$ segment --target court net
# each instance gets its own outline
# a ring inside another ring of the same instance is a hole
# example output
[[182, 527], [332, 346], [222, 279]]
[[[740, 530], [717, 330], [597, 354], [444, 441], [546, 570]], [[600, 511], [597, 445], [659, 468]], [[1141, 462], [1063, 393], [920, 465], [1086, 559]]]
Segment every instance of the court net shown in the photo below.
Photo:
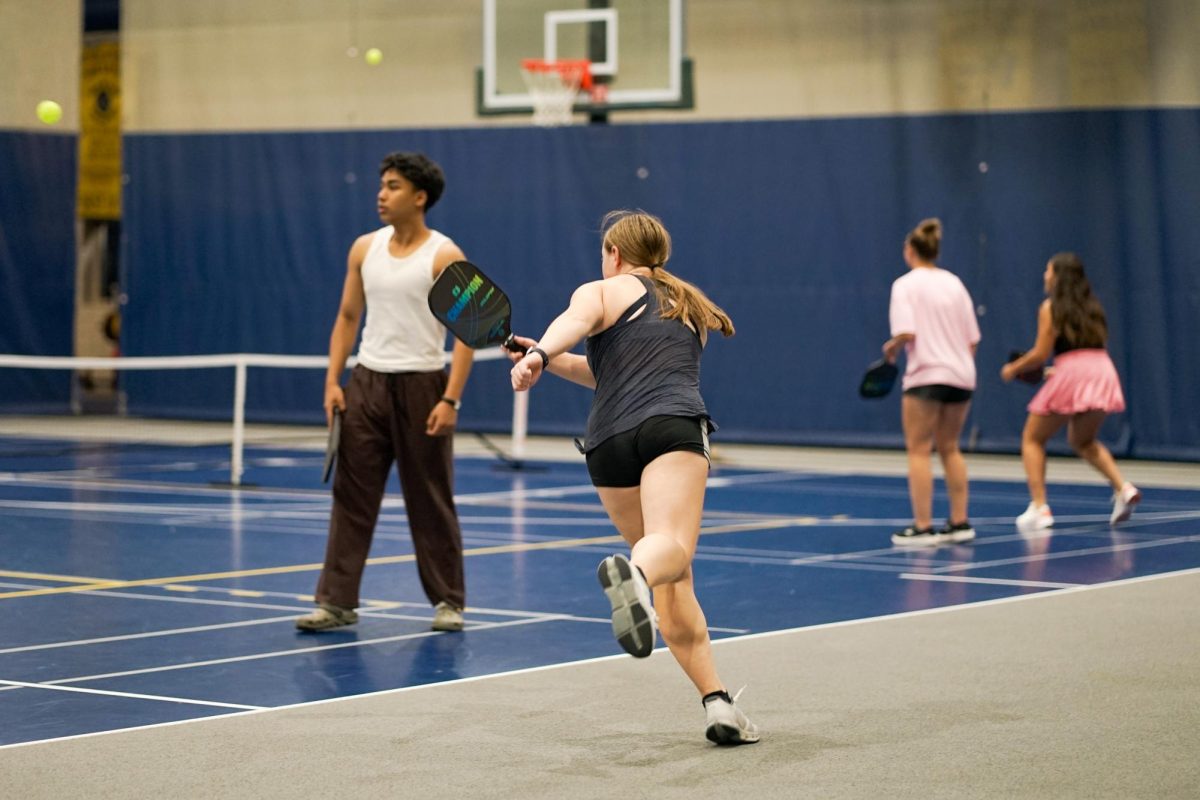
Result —
[[[324, 432], [312, 427], [313, 412], [271, 415], [284, 418], [281, 424], [247, 424], [247, 399], [250, 382], [263, 383], [255, 394], [270, 396], [282, 371], [298, 371], [313, 383], [303, 394], [319, 405], [327, 357], [238, 353], [182, 356], [91, 358], [0, 355], [0, 400], [0, 454], [10, 466], [19, 458], [80, 455], [119, 443], [123, 449], [168, 445], [228, 447], [228, 484], [241, 486], [246, 467], [245, 452], [247, 445], [290, 446], [315, 449], [324, 445]], [[510, 459], [519, 462], [525, 457], [529, 393], [513, 393]], [[41, 404], [21, 402], [19, 389], [33, 376], [55, 400]], [[169, 402], [157, 402], [148, 416], [142, 413], [131, 387], [140, 383], [150, 394], [169, 394]], [[506, 368], [507, 356], [498, 350], [477, 351], [475, 362], [504, 361], [494, 368]], [[97, 403], [97, 395], [108, 399]]]

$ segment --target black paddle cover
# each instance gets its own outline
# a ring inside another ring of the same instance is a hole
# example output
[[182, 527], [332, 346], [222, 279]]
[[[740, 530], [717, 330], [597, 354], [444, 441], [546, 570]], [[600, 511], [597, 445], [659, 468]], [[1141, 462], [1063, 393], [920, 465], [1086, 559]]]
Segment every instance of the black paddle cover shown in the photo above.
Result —
[[428, 305], [435, 317], [457, 338], [473, 349], [499, 345], [518, 352], [526, 350], [512, 341], [511, 322], [511, 304], [506, 294], [475, 265], [467, 261], [456, 261], [447, 266], [435, 281], [428, 294]]
[[335, 466], [341, 433], [342, 421], [342, 413], [341, 409], [334, 407], [332, 417], [332, 422], [329, 432], [323, 467], [323, 482], [327, 483]]
[[885, 359], [879, 359], [869, 365], [860, 383], [859, 393], [862, 398], [875, 399], [884, 397], [891, 392], [898, 374], [898, 370], [896, 366]]

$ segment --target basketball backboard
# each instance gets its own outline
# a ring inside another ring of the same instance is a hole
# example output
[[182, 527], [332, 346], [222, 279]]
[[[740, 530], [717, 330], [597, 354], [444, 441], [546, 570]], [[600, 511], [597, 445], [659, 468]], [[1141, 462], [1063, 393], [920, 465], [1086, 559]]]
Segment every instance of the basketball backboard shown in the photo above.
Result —
[[477, 112], [481, 115], [532, 113], [533, 103], [522, 74], [522, 62], [528, 59], [587, 59], [597, 88], [591, 93], [581, 91], [575, 104], [575, 111], [596, 111], [694, 107], [690, 62], [685, 56], [684, 0], [483, 0], [483, 62], [477, 73]]

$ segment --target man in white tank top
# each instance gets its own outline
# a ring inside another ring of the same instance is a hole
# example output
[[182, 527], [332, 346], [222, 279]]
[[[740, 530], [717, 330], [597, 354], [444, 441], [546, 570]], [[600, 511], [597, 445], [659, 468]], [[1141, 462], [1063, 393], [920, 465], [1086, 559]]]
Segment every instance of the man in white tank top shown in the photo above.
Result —
[[[465, 593], [461, 534], [453, 498], [453, 462], [452, 441], [462, 394], [473, 360], [473, 351], [456, 340], [448, 377], [444, 368], [445, 330], [428, 309], [426, 296], [435, 278], [451, 263], [466, 257], [448, 237], [427, 227], [424, 216], [442, 194], [445, 179], [439, 166], [422, 154], [396, 152], [384, 158], [376, 207], [385, 227], [359, 237], [350, 249], [342, 297], [330, 339], [324, 406], [329, 424], [335, 408], [344, 412], [325, 562], [316, 589], [317, 610], [295, 622], [301, 630], [320, 631], [355, 623], [362, 576], [392, 463], [398, 467], [422, 587], [435, 609], [432, 627], [436, 630], [462, 630]], [[340, 382], [365, 310], [366, 320], [356, 366], [344, 391]]]

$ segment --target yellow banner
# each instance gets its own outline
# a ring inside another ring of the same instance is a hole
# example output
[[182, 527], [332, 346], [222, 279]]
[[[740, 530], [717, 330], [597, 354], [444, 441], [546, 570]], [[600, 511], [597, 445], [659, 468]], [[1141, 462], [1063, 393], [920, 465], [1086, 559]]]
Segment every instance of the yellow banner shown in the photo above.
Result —
[[98, 220], [119, 220], [121, 216], [121, 192], [122, 186], [120, 108], [120, 44], [114, 40], [84, 44], [82, 49], [77, 213], [80, 218]]

